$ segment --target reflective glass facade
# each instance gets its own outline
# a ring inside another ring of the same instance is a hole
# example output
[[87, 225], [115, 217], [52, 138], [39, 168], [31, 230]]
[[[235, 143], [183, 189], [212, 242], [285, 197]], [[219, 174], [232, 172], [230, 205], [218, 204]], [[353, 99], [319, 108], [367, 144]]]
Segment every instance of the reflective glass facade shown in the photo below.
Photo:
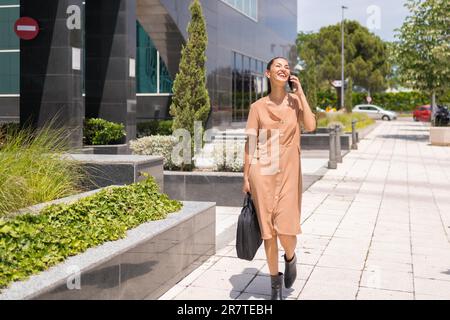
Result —
[[232, 66], [233, 64], [232, 79], [233, 83], [232, 104], [232, 115], [233, 121], [246, 121], [248, 114], [250, 105], [257, 100], [263, 97], [264, 93], [267, 89], [264, 79], [264, 74], [265, 62], [234, 52]]
[[257, 16], [258, 12], [258, 0], [220, 0], [228, 4], [240, 12], [255, 20], [259, 19], [258, 18]]
[[20, 89], [19, 87], [20, 65], [20, 54], [19, 52], [20, 42], [13, 29], [14, 23], [19, 17], [19, 0], [0, 0], [0, 94], [18, 94]]
[[[208, 37], [207, 62], [207, 85], [211, 101], [212, 111], [212, 117], [211, 126], [225, 128], [236, 122], [245, 121], [250, 102], [254, 101], [259, 91], [264, 68], [269, 60], [276, 56], [285, 56], [293, 66], [297, 61], [297, 53], [295, 45], [297, 34], [297, 0], [284, 0], [280, 1], [266, 0], [256, 0], [256, 19], [251, 18], [241, 11], [252, 5], [245, 5], [245, 1], [217, 0], [201, 0], [207, 25]], [[159, 0], [167, 10], [186, 40], [187, 36], [186, 28], [190, 20], [189, 1], [179, 0]], [[161, 47], [173, 45], [168, 41]], [[259, 67], [255, 61], [261, 62]]]
[[170, 76], [166, 66], [154, 44], [139, 22], [136, 22], [137, 28], [137, 50], [136, 54], [137, 60], [136, 69], [136, 92], [142, 94], [142, 93], [157, 94], [168, 94], [172, 93], [173, 80]]

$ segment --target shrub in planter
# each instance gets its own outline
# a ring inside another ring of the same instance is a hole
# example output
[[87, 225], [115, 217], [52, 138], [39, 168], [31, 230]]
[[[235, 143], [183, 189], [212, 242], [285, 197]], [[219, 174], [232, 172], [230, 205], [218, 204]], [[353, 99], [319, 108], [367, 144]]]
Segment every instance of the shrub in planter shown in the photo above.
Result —
[[167, 195], [159, 193], [159, 187], [150, 176], [147, 180], [123, 187], [108, 187], [93, 195], [82, 199], [72, 204], [62, 204], [48, 206], [37, 215], [25, 214], [9, 219], [0, 219], [0, 288], [4, 288], [14, 281], [25, 279], [31, 275], [47, 269], [71, 256], [81, 253], [91, 247], [97, 246], [109, 241], [114, 241], [125, 237], [127, 230], [134, 228], [145, 222], [164, 219], [169, 213], [179, 211], [183, 205], [179, 202], [169, 199]]
[[244, 160], [245, 143], [236, 141], [226, 141], [228, 142], [214, 143], [214, 152], [213, 154], [214, 162], [217, 171], [224, 172], [243, 172]]
[[178, 167], [173, 163], [172, 158], [172, 152], [175, 146], [178, 142], [177, 138], [173, 136], [167, 136], [155, 135], [141, 138], [136, 140], [130, 141], [130, 147], [134, 155], [143, 155], [162, 156], [164, 159], [164, 169], [168, 170], [172, 170]]
[[123, 124], [115, 123], [104, 120], [104, 119], [93, 118], [86, 120], [84, 130], [85, 145], [108, 145], [121, 144], [126, 136], [126, 132]]
[[150, 121], [139, 123], [137, 125], [137, 137], [140, 138], [148, 136], [157, 135], [159, 125], [158, 121], [154, 120], [155, 121]]
[[162, 135], [166, 135], [164, 136], [172, 135], [172, 130], [173, 120], [153, 120], [151, 121], [143, 122], [137, 124], [137, 134], [138, 138], [147, 137], [145, 136]]
[[[414, 91], [407, 92], [387, 93], [383, 92], [379, 93], [374, 93], [372, 96], [372, 104], [378, 105], [385, 108], [389, 110], [400, 112], [408, 112], [413, 111], [416, 106], [428, 104], [430, 103], [430, 98], [427, 94], [420, 92]], [[365, 104], [367, 93], [355, 93], [353, 96], [353, 102], [356, 106], [356, 104]]]
[[79, 162], [62, 159], [62, 155], [68, 150], [67, 135], [63, 129], [50, 129], [50, 125], [38, 130], [25, 129], [21, 130], [13, 129], [4, 134], [3, 143], [0, 147], [0, 217], [14, 211], [39, 203], [46, 202], [78, 193], [82, 191], [81, 183], [86, 176]]
[[158, 126], [158, 130], [157, 134], [160, 135], [172, 135], [173, 131], [172, 126], [173, 128], [173, 120], [165, 120], [163, 121], [159, 121]]

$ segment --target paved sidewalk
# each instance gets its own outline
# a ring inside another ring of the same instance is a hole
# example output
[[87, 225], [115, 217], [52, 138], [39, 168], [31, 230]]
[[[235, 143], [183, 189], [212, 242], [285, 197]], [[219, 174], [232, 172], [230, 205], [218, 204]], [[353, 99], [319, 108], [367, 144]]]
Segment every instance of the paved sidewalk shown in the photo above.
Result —
[[[303, 233], [299, 238], [297, 250], [299, 276], [292, 288], [283, 290], [287, 299], [450, 299], [450, 148], [430, 146], [428, 142], [428, 125], [409, 121], [384, 122], [359, 143], [359, 150], [349, 153], [337, 170], [330, 170], [303, 194], [302, 223]], [[167, 292], [161, 299], [269, 299], [270, 281], [262, 245], [254, 261], [249, 262], [237, 259], [233, 241], [218, 251], [216, 255]], [[239, 213], [240, 208], [218, 208], [218, 213], [227, 214], [230, 221]], [[280, 271], [285, 267], [280, 263]]]

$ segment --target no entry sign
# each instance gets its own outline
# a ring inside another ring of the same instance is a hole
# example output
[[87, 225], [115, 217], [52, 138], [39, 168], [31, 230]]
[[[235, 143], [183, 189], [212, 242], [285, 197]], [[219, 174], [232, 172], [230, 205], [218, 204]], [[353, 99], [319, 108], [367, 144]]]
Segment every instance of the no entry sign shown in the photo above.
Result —
[[33, 19], [29, 17], [20, 17], [16, 22], [14, 26], [14, 28], [15, 32], [20, 39], [27, 40], [31, 40], [33, 39], [38, 35], [39, 31], [39, 26], [36, 20]]

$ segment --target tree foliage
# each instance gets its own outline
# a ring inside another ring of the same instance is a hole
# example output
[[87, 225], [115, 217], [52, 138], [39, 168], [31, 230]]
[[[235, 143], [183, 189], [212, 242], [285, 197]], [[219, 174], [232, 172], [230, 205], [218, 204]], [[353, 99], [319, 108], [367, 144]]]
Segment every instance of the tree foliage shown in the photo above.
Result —
[[395, 45], [395, 57], [399, 67], [399, 75], [401, 80], [405, 82], [413, 88], [425, 91], [431, 94], [436, 93], [441, 95], [449, 89], [450, 71], [449, 67], [450, 59], [450, 52], [449, 48], [450, 44], [450, 21], [449, 17], [450, 7], [450, 2], [447, 0], [407, 0], [405, 6], [409, 9], [410, 14], [405, 20], [401, 28], [397, 30], [398, 32], [396, 36], [398, 40]]
[[[387, 48], [387, 44], [356, 21], [345, 21], [345, 72], [346, 76], [352, 79], [354, 85], [362, 87], [369, 91], [374, 92], [384, 90], [387, 84], [386, 77], [390, 74], [391, 68], [387, 58], [388, 54]], [[304, 74], [308, 73], [312, 70], [317, 76], [318, 87], [321, 89], [327, 89], [333, 81], [341, 78], [341, 24], [337, 24], [321, 28], [318, 33], [299, 33], [297, 40], [297, 45], [300, 57], [304, 64]]]
[[[316, 107], [317, 105], [318, 84], [317, 65], [316, 60], [314, 55], [314, 51], [309, 48], [305, 47], [302, 52], [302, 65], [303, 69], [300, 73], [299, 76], [302, 83], [302, 87], [306, 95], [308, 101], [311, 106]], [[304, 33], [300, 33], [298, 36], [297, 42], [302, 42], [309, 36]]]

